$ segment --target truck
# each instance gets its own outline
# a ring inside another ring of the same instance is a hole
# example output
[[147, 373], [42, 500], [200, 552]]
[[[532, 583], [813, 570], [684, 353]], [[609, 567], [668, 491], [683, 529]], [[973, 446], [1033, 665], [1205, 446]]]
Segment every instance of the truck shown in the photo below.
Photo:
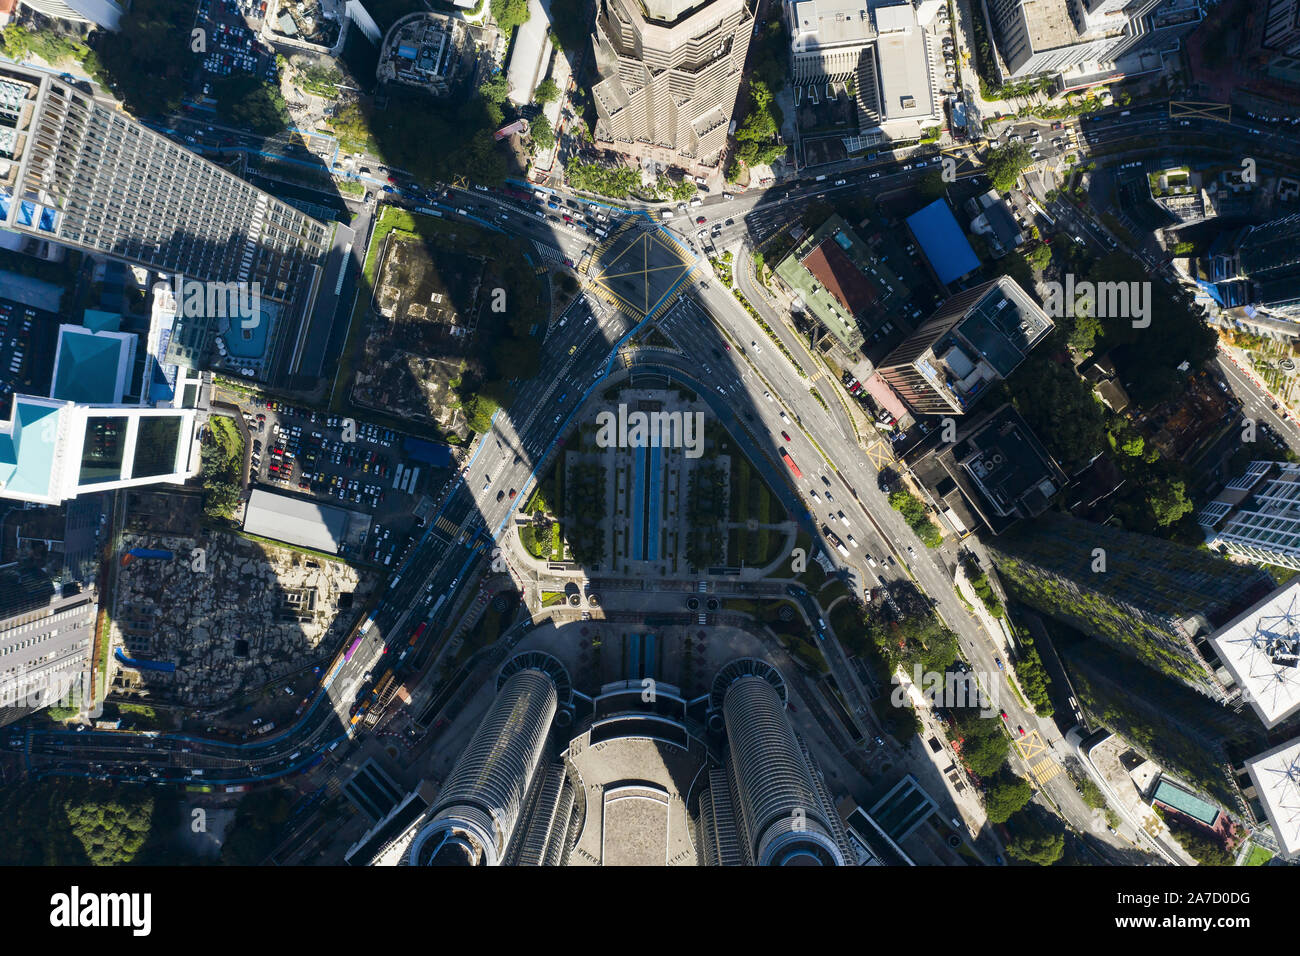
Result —
[[830, 543], [845, 557], [850, 557], [851, 555], [841, 540], [827, 525], [822, 525], [822, 532]]
[[823, 174], [816, 177], [815, 182], [821, 182], [827, 180], [827, 174]]
[[799, 478], [803, 477], [802, 472], [787, 451], [782, 447], [780, 454], [784, 462], [793, 474]]

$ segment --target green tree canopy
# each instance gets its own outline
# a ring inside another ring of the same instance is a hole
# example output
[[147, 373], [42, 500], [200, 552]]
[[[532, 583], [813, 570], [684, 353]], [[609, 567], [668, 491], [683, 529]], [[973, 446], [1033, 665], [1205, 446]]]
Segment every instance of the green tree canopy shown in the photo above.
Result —
[[552, 78], [548, 76], [539, 83], [534, 92], [534, 101], [539, 104], [544, 105], [553, 101], [558, 98], [560, 92], [556, 84]]
[[1027, 781], [1004, 769], [986, 783], [985, 796], [985, 804], [988, 818], [992, 823], [1005, 823], [1012, 815], [1023, 808], [1032, 797], [1033, 793], [1031, 786]]
[[994, 188], [1000, 192], [1008, 192], [1013, 189], [1022, 170], [1030, 164], [1031, 158], [1029, 148], [1023, 143], [1013, 142], [1002, 146], [989, 149], [985, 156], [986, 172]]
[[527, 0], [490, 0], [490, 9], [492, 17], [496, 20], [504, 35], [508, 37], [515, 29], [528, 21], [530, 17], [530, 13]]
[[234, 74], [214, 81], [213, 94], [217, 101], [217, 113], [226, 121], [265, 136], [272, 136], [288, 128], [291, 122], [287, 106], [277, 84], [270, 83], [248, 74]]
[[535, 145], [539, 151], [544, 151], [549, 149], [554, 145], [556, 140], [554, 131], [545, 115], [539, 113], [530, 123], [530, 134]]
[[1039, 351], [1028, 358], [1007, 382], [1008, 391], [1016, 408], [1056, 458], [1070, 472], [1084, 466], [1106, 446], [1104, 410], [1088, 386], [1071, 370]]
[[1008, 854], [1017, 859], [1042, 866], [1049, 866], [1060, 860], [1064, 853], [1064, 831], [1051, 829], [1022, 810], [1014, 815], [1007, 821], [1013, 835], [1007, 846]]

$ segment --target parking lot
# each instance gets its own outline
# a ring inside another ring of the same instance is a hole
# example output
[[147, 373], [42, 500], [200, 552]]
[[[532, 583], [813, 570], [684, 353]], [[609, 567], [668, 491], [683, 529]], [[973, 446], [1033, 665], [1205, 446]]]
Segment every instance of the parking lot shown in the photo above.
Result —
[[274, 50], [263, 44], [255, 32], [260, 26], [268, 5], [267, 0], [200, 0], [195, 27], [206, 32], [206, 52], [203, 59], [203, 96], [211, 95], [211, 80], [236, 73], [248, 73], [274, 83], [277, 79]]
[[401, 435], [369, 423], [356, 421], [348, 428], [353, 440], [345, 440], [345, 419], [272, 401], [258, 401], [241, 409], [252, 433], [250, 477], [254, 481], [338, 506], [372, 514], [375, 519], [357, 557], [384, 566], [399, 561], [408, 544], [415, 521], [412, 512], [418, 496], [445, 477], [445, 472], [405, 460]]
[[10, 406], [10, 400], [17, 386], [25, 382], [32, 364], [30, 352], [33, 322], [37, 317], [37, 310], [3, 299], [0, 303], [0, 413], [4, 413]]

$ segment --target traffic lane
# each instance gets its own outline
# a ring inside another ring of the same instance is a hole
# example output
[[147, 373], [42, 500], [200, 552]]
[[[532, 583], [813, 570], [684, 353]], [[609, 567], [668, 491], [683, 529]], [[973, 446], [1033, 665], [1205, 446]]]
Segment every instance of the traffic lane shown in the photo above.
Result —
[[1241, 403], [1244, 411], [1250, 413], [1250, 417], [1266, 422], [1280, 434], [1292, 450], [1300, 453], [1300, 428], [1292, 420], [1273, 408], [1274, 401], [1224, 354], [1219, 351], [1215, 360], [1228, 382], [1231, 389]]

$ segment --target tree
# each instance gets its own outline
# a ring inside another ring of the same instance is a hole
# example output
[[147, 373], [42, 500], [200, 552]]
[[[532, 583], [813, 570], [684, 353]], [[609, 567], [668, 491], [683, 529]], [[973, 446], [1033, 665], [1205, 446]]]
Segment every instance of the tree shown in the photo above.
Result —
[[1015, 407], [1060, 463], [1070, 471], [1082, 467], [1105, 448], [1104, 410], [1088, 387], [1075, 373], [1038, 352], [1029, 357], [1006, 383]]
[[1025, 253], [1025, 257], [1029, 264], [1039, 271], [1044, 270], [1050, 264], [1052, 255], [1050, 246], [1041, 242], [1039, 242]]
[[237, 74], [217, 80], [213, 86], [213, 93], [217, 101], [217, 113], [229, 123], [243, 127], [265, 136], [270, 136], [289, 128], [291, 121], [287, 107], [278, 85], [244, 74]]
[[1001, 770], [994, 777], [986, 782], [985, 797], [985, 806], [989, 821], [995, 823], [1004, 823], [1014, 814], [1028, 804], [1033, 794], [1033, 790], [1027, 781], [1006, 770]]
[[1192, 510], [1194, 504], [1187, 497], [1184, 482], [1180, 480], [1160, 479], [1152, 485], [1148, 500], [1157, 524], [1162, 527], [1170, 525]]
[[1009, 743], [997, 719], [981, 717], [978, 710], [961, 710], [955, 720], [955, 736], [961, 739], [961, 754], [968, 767], [977, 775], [983, 778], [991, 778], [998, 772], [1005, 762], [1009, 749]]
[[504, 35], [508, 37], [515, 29], [528, 21], [530, 17], [530, 13], [527, 0], [490, 0], [490, 11]]
[[1007, 823], [1013, 834], [1007, 845], [1008, 854], [1018, 859], [1043, 866], [1049, 866], [1060, 860], [1064, 853], [1064, 834], [1062, 830], [1053, 831], [1025, 812], [1018, 812]]
[[942, 169], [934, 169], [927, 172], [917, 187], [921, 200], [930, 201], [946, 196], [947, 191], [947, 184], [943, 179]]
[[751, 166], [769, 163], [784, 153], [785, 147], [775, 142], [783, 119], [769, 86], [760, 79], [751, 80], [749, 88], [749, 102], [735, 135], [736, 145], [736, 158]]
[[[193, 49], [190, 29], [194, 22], [194, 5], [183, 0], [135, 0], [115, 31], [97, 31], [96, 53], [111, 87], [130, 113], [138, 116], [161, 115], [179, 110], [184, 92], [202, 54]], [[210, 35], [208, 50], [212, 50]]]
[[540, 105], [544, 105], [553, 101], [559, 97], [560, 92], [556, 84], [552, 78], [548, 76], [539, 83], [534, 92], [534, 101]]
[[530, 135], [538, 151], [545, 151], [551, 148], [556, 143], [554, 131], [546, 117], [542, 114], [538, 114], [534, 120], [530, 121]]
[[1012, 142], [1000, 147], [991, 148], [986, 154], [985, 159], [986, 173], [989, 177], [994, 189], [1000, 192], [1008, 192], [1013, 189], [1022, 170], [1028, 166], [1031, 159], [1029, 149], [1024, 143]]

